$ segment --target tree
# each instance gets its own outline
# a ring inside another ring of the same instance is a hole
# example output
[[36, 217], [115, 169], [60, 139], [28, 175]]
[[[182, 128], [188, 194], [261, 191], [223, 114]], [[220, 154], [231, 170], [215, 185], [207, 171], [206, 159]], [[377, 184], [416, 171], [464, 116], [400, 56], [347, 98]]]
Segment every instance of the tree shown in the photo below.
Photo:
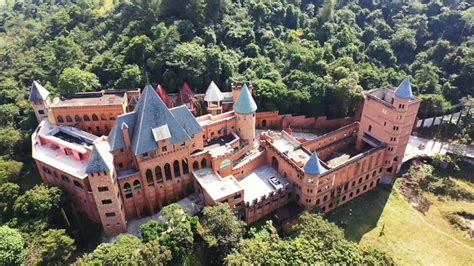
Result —
[[0, 139], [0, 149], [1, 153], [12, 156], [14, 155], [18, 155], [18, 153], [21, 153], [21, 147], [23, 139], [23, 135], [21, 131], [12, 126], [7, 126], [5, 127], [0, 127], [0, 136], [2, 136]]
[[0, 124], [3, 125], [14, 125], [18, 122], [17, 119], [20, 114], [20, 109], [14, 104], [3, 104], [5, 105], [0, 105]]
[[125, 50], [125, 56], [124, 61], [130, 64], [135, 64], [139, 65], [144, 66], [148, 57], [154, 53], [154, 48], [152, 42], [148, 36], [144, 35], [139, 35], [141, 36], [136, 36], [131, 39], [128, 45]]
[[436, 66], [431, 63], [427, 63], [420, 66], [422, 67], [415, 72], [415, 83], [419, 91], [425, 93], [440, 93], [439, 81], [439, 77], [438, 73], [440, 73], [440, 69]]
[[[21, 170], [23, 166], [23, 163], [12, 160], [6, 160], [1, 157], [0, 158], [0, 184], [4, 184], [3, 183], [8, 181], [12, 181], [18, 178], [19, 178]], [[4, 135], [3, 135], [3, 137], [8, 137]]]
[[25, 255], [24, 247], [25, 245], [23, 241], [22, 237], [19, 231], [15, 229], [10, 228], [7, 226], [0, 226], [0, 265], [21, 265], [24, 259]]
[[6, 183], [0, 184], [0, 221], [5, 222], [10, 216], [13, 204], [18, 196], [20, 188], [18, 184], [8, 182]]
[[161, 245], [158, 240], [154, 240], [145, 244], [143, 247], [140, 251], [140, 256], [142, 261], [147, 265], [164, 265], [168, 263], [172, 259], [172, 255], [171, 251], [164, 246]]
[[228, 204], [219, 203], [210, 207], [204, 207], [203, 214], [201, 221], [202, 229], [200, 230], [200, 234], [206, 242], [211, 251], [217, 253], [217, 259], [222, 260], [230, 253], [233, 248], [237, 247], [245, 231], [245, 222], [239, 221], [233, 213]]
[[161, 234], [165, 231], [165, 227], [164, 224], [160, 223], [159, 222], [154, 220], [150, 220], [150, 221], [140, 226], [140, 230], [142, 238], [145, 243], [147, 243], [153, 240], [158, 239]]
[[188, 254], [192, 247], [194, 240], [194, 236], [189, 218], [189, 216], [186, 212], [180, 205], [176, 204], [171, 204], [166, 206], [162, 210], [162, 214], [166, 230], [159, 238], [160, 244], [168, 248], [172, 253], [174, 259], [181, 260]]
[[56, 187], [51, 187], [49, 188], [44, 185], [36, 185], [35, 187], [27, 191], [22, 195], [17, 198], [14, 204], [14, 210], [17, 216], [17, 217], [32, 218], [37, 218], [42, 219], [47, 217], [53, 209], [58, 208], [61, 198], [61, 190]]
[[145, 80], [141, 72], [140, 68], [136, 65], [126, 65], [120, 77], [115, 84], [115, 88], [118, 89], [131, 89], [138, 88], [144, 84]]
[[71, 94], [75, 93], [80, 92], [92, 91], [100, 86], [98, 79], [96, 75], [90, 72], [75, 67], [73, 68], [66, 68], [61, 74], [59, 78], [58, 87], [60, 93], [65, 94]]
[[142, 242], [136, 237], [132, 235], [124, 234], [118, 236], [115, 240], [110, 243], [103, 243], [98, 246], [92, 253], [86, 254], [83, 258], [85, 262], [89, 264], [104, 265], [133, 265], [140, 261], [140, 252], [144, 246]]
[[[34, 257], [35, 264], [48, 265], [52, 265], [65, 264], [74, 250], [74, 240], [67, 236], [64, 229], [51, 229], [41, 234], [35, 245], [39, 247], [39, 251], [35, 258]], [[34, 247], [31, 249], [35, 249]]]

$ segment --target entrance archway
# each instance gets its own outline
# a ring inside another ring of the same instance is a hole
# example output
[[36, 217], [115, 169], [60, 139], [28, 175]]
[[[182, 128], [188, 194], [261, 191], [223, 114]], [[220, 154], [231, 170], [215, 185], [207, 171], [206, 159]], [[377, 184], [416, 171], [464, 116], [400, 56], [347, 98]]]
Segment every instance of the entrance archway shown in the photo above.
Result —
[[278, 161], [274, 155], [272, 158], [272, 166], [274, 169], [278, 171], [279, 164]]

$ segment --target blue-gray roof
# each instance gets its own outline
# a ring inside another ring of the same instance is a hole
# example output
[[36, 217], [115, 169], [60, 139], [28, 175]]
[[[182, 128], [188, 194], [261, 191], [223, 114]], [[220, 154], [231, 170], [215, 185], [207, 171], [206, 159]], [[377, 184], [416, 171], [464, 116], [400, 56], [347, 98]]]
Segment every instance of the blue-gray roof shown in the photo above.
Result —
[[33, 81], [31, 92], [29, 96], [28, 101], [44, 101], [49, 95], [49, 91], [47, 90], [37, 82], [35, 81]]
[[257, 110], [257, 106], [255, 102], [250, 93], [246, 84], [244, 84], [241, 89], [241, 93], [234, 106], [234, 111], [237, 113], [245, 114], [249, 114], [253, 113]]
[[194, 116], [185, 105], [182, 105], [171, 109], [170, 110], [174, 117], [187, 133], [190, 137], [197, 133], [202, 133], [203, 131], [202, 127], [201, 127], [197, 121]]
[[115, 125], [110, 132], [108, 137], [108, 141], [111, 148], [111, 150], [116, 150], [125, 148], [125, 144], [123, 135], [122, 126], [123, 125], [125, 124], [129, 129], [129, 134], [132, 134], [132, 131], [135, 125], [135, 112], [131, 112], [133, 113], [128, 113], [120, 115], [117, 117]]
[[171, 134], [171, 143], [174, 144], [181, 143], [187, 140], [191, 139], [183, 127], [181, 126], [155, 91], [152, 86], [148, 84], [145, 87], [135, 110], [136, 116], [135, 126], [133, 131], [132, 144], [132, 150], [135, 155], [147, 153], [158, 149], [158, 145], [155, 140], [153, 134], [153, 129], [164, 125], [167, 125]]
[[104, 156], [107, 156], [106, 154], [103, 155], [99, 148], [95, 146], [93, 146], [91, 156], [85, 171], [87, 174], [91, 173], [106, 172], [111, 172], [112, 170], [109, 166], [107, 162], [105, 160]]
[[315, 175], [319, 175], [327, 170], [321, 165], [318, 157], [316, 152], [313, 152], [313, 153], [309, 159], [304, 166], [304, 171], [306, 174]]
[[413, 99], [414, 96], [413, 95], [411, 86], [410, 81], [408, 77], [406, 77], [395, 91], [395, 96], [396, 96], [403, 99]]

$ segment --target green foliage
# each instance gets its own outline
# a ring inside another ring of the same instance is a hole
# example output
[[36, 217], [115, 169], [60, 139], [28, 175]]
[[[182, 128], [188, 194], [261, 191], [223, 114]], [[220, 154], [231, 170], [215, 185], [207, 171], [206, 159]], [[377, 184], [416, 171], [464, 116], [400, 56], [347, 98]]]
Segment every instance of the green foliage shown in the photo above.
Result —
[[50, 265], [65, 264], [74, 250], [74, 240], [69, 237], [65, 232], [65, 230], [51, 229], [43, 233], [42, 233], [38, 240], [30, 248], [30, 250], [34, 250], [35, 254], [31, 254], [34, 264], [45, 265]]
[[103, 243], [98, 246], [93, 252], [85, 255], [83, 259], [87, 264], [106, 265], [121, 265], [125, 264], [129, 265], [134, 264], [140, 260], [140, 251], [144, 245], [138, 238], [132, 235], [128, 235], [119, 235], [115, 240], [110, 243]]
[[16, 180], [20, 175], [21, 170], [23, 166], [23, 163], [12, 160], [6, 160], [1, 157], [0, 158], [0, 184], [3, 184], [4, 182]]
[[77, 92], [92, 91], [98, 87], [99, 85], [98, 79], [96, 75], [87, 71], [82, 70], [78, 68], [66, 68], [59, 77], [58, 87], [59, 91], [63, 94], [72, 94]]
[[202, 226], [199, 231], [200, 234], [207, 244], [209, 248], [209, 254], [216, 254], [217, 260], [223, 260], [233, 249], [237, 247], [244, 233], [245, 223], [237, 219], [227, 203], [219, 203], [211, 207], [205, 207], [203, 211], [203, 215], [201, 219], [201, 224]]
[[154, 240], [145, 244], [140, 252], [140, 256], [142, 261], [147, 265], [163, 265], [168, 263], [172, 258], [172, 254], [170, 250], [163, 246], [162, 246], [158, 240]]
[[11, 215], [13, 205], [19, 194], [20, 187], [17, 184], [8, 182], [6, 183], [0, 184], [0, 222], [3, 222], [9, 219]]
[[14, 208], [15, 214], [19, 217], [30, 219], [42, 219], [49, 216], [47, 215], [54, 209], [58, 208], [61, 198], [61, 191], [56, 187], [49, 187], [49, 188], [44, 185], [37, 185], [32, 189], [27, 191], [22, 195], [17, 198], [14, 204]]
[[15, 229], [10, 228], [7, 226], [0, 226], [0, 265], [18, 265], [22, 264], [23, 260], [24, 260], [25, 254], [24, 248], [25, 244], [19, 231]]
[[165, 231], [165, 227], [164, 224], [160, 223], [159, 222], [154, 220], [150, 220], [150, 221], [140, 226], [140, 230], [143, 241], [146, 243], [156, 239]]

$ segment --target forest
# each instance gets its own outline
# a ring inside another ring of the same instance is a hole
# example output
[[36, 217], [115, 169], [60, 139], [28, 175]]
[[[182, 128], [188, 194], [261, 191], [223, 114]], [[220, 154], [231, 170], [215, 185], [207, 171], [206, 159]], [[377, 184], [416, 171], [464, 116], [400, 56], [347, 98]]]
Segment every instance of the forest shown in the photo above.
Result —
[[[330, 118], [354, 116], [362, 101], [364, 91], [389, 86], [397, 86], [405, 76], [410, 77], [415, 94], [424, 100], [420, 114], [427, 117], [448, 112], [463, 103], [473, 93], [474, 75], [474, 9], [472, 1], [454, 0], [380, 1], [364, 0], [73, 0], [0, 0], [0, 223], [0, 234], [12, 237], [0, 240], [0, 248], [11, 247], [9, 254], [0, 252], [0, 260], [7, 258], [14, 264], [23, 262], [45, 264], [68, 261], [75, 246], [82, 247], [80, 236], [85, 237], [82, 229], [71, 229], [78, 225], [68, 218], [67, 197], [58, 189], [40, 185], [31, 156], [31, 134], [37, 124], [27, 98], [34, 79], [55, 95], [104, 89], [122, 90], [142, 87], [147, 83], [164, 85], [168, 92], [177, 92], [186, 81], [195, 93], [203, 93], [212, 80], [224, 91], [228, 91], [232, 83], [252, 83], [255, 88], [255, 97], [260, 111], [269, 110], [312, 116], [326, 115]], [[272, 238], [277, 246], [273, 259], [282, 259], [283, 250], [293, 248], [287, 241], [299, 241], [294, 244], [311, 246], [316, 253], [321, 251], [305, 237], [294, 236], [287, 239], [277, 239], [270, 228], [253, 243], [245, 232], [240, 237], [246, 238], [238, 251], [225, 259], [230, 264], [252, 253], [244, 249], [252, 249], [255, 256], [247, 260], [259, 259], [257, 247]], [[94, 259], [91, 254], [82, 260]]]

